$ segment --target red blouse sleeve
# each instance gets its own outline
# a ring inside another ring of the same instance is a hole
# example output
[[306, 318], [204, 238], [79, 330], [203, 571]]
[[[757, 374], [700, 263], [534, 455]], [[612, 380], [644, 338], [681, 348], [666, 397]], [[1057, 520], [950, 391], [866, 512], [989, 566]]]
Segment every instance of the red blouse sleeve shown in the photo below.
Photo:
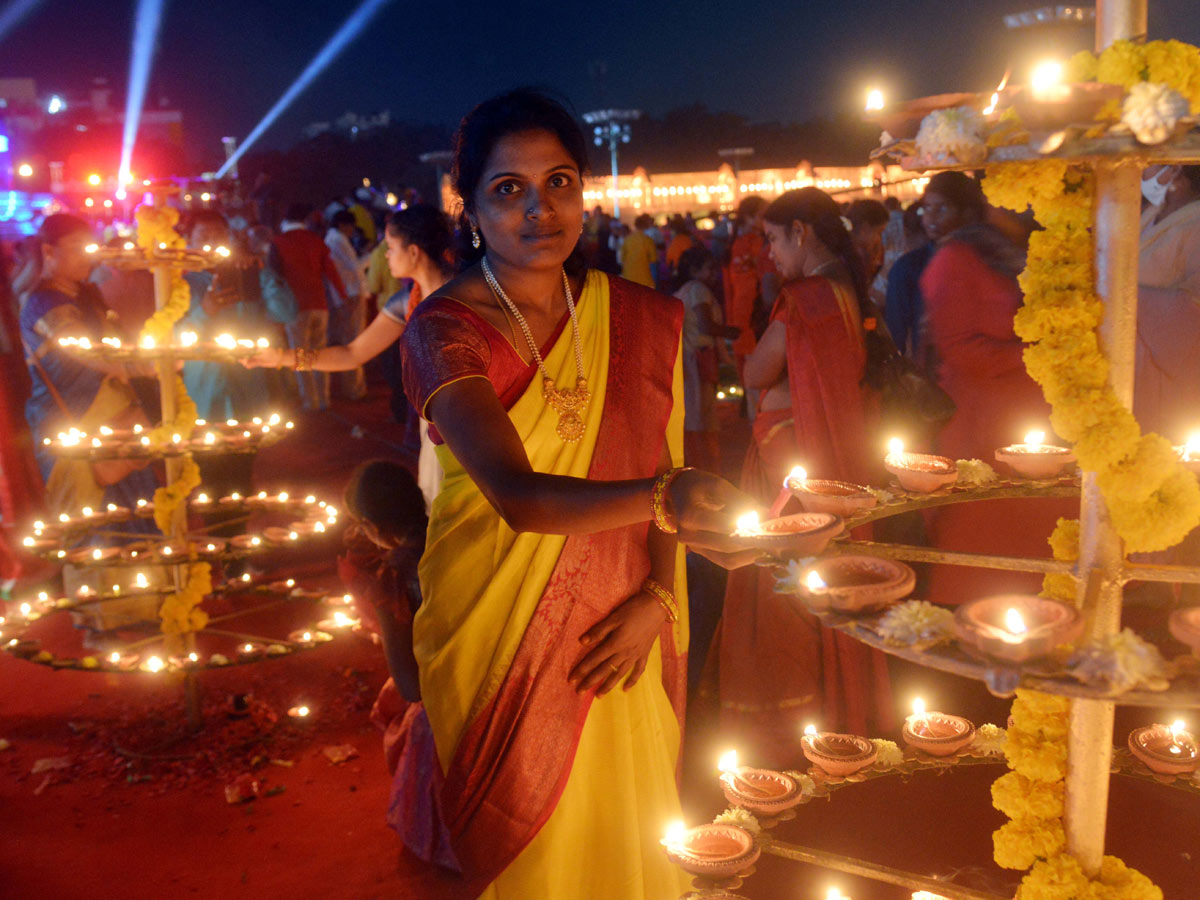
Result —
[[453, 300], [438, 298], [422, 302], [414, 312], [401, 338], [400, 347], [404, 389], [412, 405], [424, 418], [428, 401], [441, 388], [456, 381], [475, 376], [487, 377], [491, 353], [487, 340], [470, 320], [466, 309]]

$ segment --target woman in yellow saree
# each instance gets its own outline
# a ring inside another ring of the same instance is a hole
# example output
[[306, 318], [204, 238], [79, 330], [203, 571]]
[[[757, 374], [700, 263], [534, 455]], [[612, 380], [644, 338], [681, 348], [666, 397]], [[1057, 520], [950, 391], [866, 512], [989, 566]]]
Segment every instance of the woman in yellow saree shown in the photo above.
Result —
[[405, 386], [414, 405], [429, 421], [446, 478], [434, 502], [420, 575], [423, 603], [414, 620], [414, 646], [429, 729], [438, 771], [410, 774], [438, 780], [439, 811], [417, 805], [402, 828], [412, 881], [406, 896], [523, 900], [554, 897], [664, 900], [677, 897], [687, 883], [657, 845], [665, 824], [680, 813], [676, 785], [686, 667], [686, 603], [679, 538], [718, 549], [748, 500], [717, 476], [675, 468], [682, 456], [682, 404], [679, 344], [682, 309], [673, 298], [573, 265], [572, 253], [582, 229], [582, 181], [587, 146], [574, 121], [558, 103], [533, 91], [517, 91], [483, 103], [464, 119], [457, 142], [456, 179], [476, 264], [418, 307], [401, 341]]

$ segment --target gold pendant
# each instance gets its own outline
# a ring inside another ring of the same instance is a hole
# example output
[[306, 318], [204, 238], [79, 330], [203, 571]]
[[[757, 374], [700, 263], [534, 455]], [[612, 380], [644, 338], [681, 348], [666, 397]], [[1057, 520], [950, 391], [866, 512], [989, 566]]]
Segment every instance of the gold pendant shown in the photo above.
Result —
[[590, 396], [585, 379], [579, 378], [575, 390], [557, 388], [550, 379], [544, 379], [543, 386], [546, 403], [559, 414], [556, 432], [563, 441], [571, 443], [579, 441], [585, 433], [585, 427], [581, 414], [586, 408]]

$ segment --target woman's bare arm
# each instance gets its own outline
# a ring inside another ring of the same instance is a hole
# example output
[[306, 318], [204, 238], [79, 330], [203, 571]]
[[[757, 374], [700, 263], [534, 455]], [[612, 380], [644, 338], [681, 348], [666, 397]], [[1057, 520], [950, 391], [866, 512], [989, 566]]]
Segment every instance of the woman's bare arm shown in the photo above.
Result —
[[754, 390], [767, 390], [780, 382], [786, 373], [786, 327], [783, 322], [775, 321], [770, 324], [755, 348], [746, 358], [744, 372], [745, 387]]

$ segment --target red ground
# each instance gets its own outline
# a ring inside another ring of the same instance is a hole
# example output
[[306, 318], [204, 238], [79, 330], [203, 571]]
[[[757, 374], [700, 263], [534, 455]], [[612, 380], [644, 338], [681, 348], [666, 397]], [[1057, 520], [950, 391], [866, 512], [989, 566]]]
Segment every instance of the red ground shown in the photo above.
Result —
[[[368, 720], [369, 703], [386, 675], [380, 653], [366, 640], [349, 637], [290, 658], [204, 674], [200, 682], [213, 716], [201, 739], [177, 747], [219, 752], [221, 775], [187, 774], [188, 762], [130, 761], [109, 751], [112, 736], [141, 747], [181, 725], [180, 687], [150, 675], [115, 676], [51, 670], [0, 654], [0, 736], [13, 746], [0, 754], [0, 899], [209, 897], [378, 898], [402, 896], [395, 875], [398, 844], [383, 819], [389, 785], [377, 732]], [[993, 879], [994, 890], [1016, 881], [990, 864], [990, 832], [1001, 820], [988, 801], [987, 787], [1000, 769], [978, 768], [940, 777], [924, 774], [907, 783], [889, 778], [840, 791], [830, 802], [812, 802], [779, 833], [791, 841], [918, 871], [944, 874], [960, 867]], [[377, 388], [369, 401], [298, 423], [296, 433], [259, 456], [255, 472], [261, 488], [309, 489], [331, 498], [338, 495], [350, 469], [363, 458], [394, 455], [402, 432], [388, 421], [385, 397]], [[1114, 782], [1109, 848], [1157, 880], [1170, 900], [1193, 900], [1200, 895], [1200, 804], [1195, 795], [1120, 779]], [[857, 900], [907, 900], [909, 892], [803, 865], [767, 858], [739, 892], [752, 900], [825, 897], [830, 884]], [[720, 740], [702, 732], [696, 716], [685, 797], [690, 821], [705, 820], [724, 807], [706, 766]], [[283, 719], [273, 729], [224, 719], [222, 706], [231, 693], [248, 693]], [[225, 803], [225, 781], [245, 770], [261, 781], [259, 798], [242, 806]], [[359, 756], [336, 766], [322, 754], [322, 747], [351, 743]], [[295, 727], [282, 713], [300, 701], [315, 709], [312, 723]], [[332, 584], [330, 567], [313, 560], [297, 560], [293, 568]], [[36, 760], [71, 756], [73, 768], [30, 774]], [[245, 740], [260, 736], [263, 742], [239, 751], [221, 745]], [[287, 767], [249, 760], [259, 755], [293, 762]], [[725, 443], [732, 462], [741, 459], [737, 441]], [[363, 438], [351, 437], [354, 423], [365, 429]]]

